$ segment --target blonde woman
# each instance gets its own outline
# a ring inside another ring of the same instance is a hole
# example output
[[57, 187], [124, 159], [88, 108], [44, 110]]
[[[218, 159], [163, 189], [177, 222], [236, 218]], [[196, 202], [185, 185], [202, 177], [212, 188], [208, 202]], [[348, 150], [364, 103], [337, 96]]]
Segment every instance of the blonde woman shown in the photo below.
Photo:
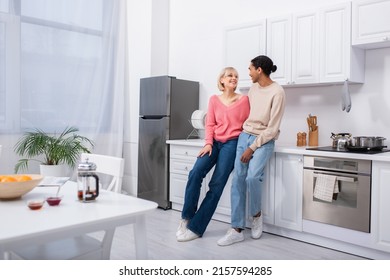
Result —
[[[249, 115], [249, 102], [248, 97], [235, 92], [238, 81], [238, 75], [237, 70], [231, 67], [223, 68], [218, 78], [218, 87], [222, 94], [212, 96], [209, 101], [205, 129], [205, 145], [199, 153], [198, 158], [192, 170], [190, 171], [185, 192], [185, 196], [181, 219], [176, 235], [178, 241], [189, 241], [201, 237], [204, 233], [213, 215], [230, 174], [233, 169], [238, 137], [242, 130], [243, 123]], [[198, 204], [202, 180], [215, 165], [215, 169], [209, 184], [209, 189], [200, 206]]]

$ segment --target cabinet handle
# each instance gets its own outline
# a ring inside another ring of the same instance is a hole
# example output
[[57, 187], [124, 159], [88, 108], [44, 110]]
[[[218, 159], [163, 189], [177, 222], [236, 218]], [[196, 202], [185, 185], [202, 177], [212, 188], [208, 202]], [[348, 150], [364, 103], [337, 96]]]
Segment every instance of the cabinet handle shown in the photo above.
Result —
[[387, 37], [383, 37], [383, 41], [388, 41], [389, 38]]
[[185, 152], [185, 155], [188, 156], [188, 152]]
[[187, 166], [184, 168], [186, 172], [187, 170], [188, 172], [188, 167]]

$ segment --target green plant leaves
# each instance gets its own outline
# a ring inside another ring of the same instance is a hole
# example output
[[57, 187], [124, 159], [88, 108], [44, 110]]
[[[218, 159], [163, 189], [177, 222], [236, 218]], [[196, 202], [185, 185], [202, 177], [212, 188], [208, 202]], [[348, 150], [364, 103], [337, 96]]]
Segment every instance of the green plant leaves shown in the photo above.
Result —
[[[56, 165], [64, 163], [71, 167], [75, 166], [80, 154], [84, 152], [86, 153], [90, 153], [89, 147], [93, 147], [95, 143], [86, 137], [77, 134], [78, 130], [76, 127], [66, 127], [59, 135], [47, 133], [39, 129], [31, 132], [26, 132], [18, 141], [14, 146], [14, 150], [19, 156], [26, 157], [19, 160], [15, 167], [15, 174], [20, 170], [27, 169], [29, 160], [33, 160], [41, 162], [41, 164], [52, 165]], [[42, 160], [33, 158], [43, 156]]]

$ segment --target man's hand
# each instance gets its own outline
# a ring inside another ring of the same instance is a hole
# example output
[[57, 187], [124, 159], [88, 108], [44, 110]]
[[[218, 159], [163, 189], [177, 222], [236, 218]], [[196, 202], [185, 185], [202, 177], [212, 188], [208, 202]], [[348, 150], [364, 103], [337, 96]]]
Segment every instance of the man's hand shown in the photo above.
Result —
[[248, 148], [247, 148], [242, 155], [240, 160], [242, 161], [240, 162], [247, 163], [248, 163], [252, 157], [252, 156], [254, 152], [252, 149]]

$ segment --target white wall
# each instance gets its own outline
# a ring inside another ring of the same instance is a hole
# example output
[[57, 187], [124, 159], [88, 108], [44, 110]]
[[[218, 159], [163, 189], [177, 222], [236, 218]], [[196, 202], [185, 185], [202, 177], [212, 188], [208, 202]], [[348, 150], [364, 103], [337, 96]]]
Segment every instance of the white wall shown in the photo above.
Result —
[[123, 182], [123, 190], [134, 195], [137, 193], [137, 169], [138, 139], [138, 126], [139, 104], [139, 82], [140, 78], [146, 77], [151, 75], [151, 68], [152, 16], [152, 0], [145, 0], [141, 1], [127, 1], [128, 39], [128, 56], [129, 66], [128, 83], [129, 96], [127, 96], [126, 103], [127, 110], [125, 110], [124, 147], [125, 168]]
[[139, 93], [140, 79], [146, 77], [164, 75], [168, 75], [169, 51], [169, 0], [144, 0], [140, 1], [127, 1], [128, 19], [128, 36], [129, 86], [129, 94], [126, 101], [127, 107], [125, 119], [124, 155], [125, 161], [125, 169], [123, 183], [123, 190], [130, 194], [137, 195], [138, 153], [138, 133], [139, 103]]
[[[180, 78], [196, 80], [201, 82], [200, 109], [206, 109], [209, 97], [213, 94], [218, 93], [216, 85], [216, 77], [221, 68], [225, 67], [223, 59], [224, 41], [223, 36], [225, 28], [235, 25], [254, 22], [260, 19], [278, 15], [284, 15], [292, 12], [316, 9], [338, 3], [347, 2], [343, 0], [329, 0], [325, 2], [320, 0], [275, 0], [271, 1], [251, 0], [200, 0], [196, 1], [182, 0], [170, 0], [169, 74]], [[300, 131], [307, 131], [306, 117], [310, 113], [318, 116], [319, 132], [319, 145], [331, 145], [330, 132], [349, 132], [356, 136], [362, 135], [371, 136], [384, 136], [390, 140], [390, 79], [386, 79], [390, 74], [390, 48], [366, 51], [366, 77], [364, 85], [352, 85], [350, 89], [352, 101], [352, 110], [348, 113], [341, 110], [341, 86], [332, 86], [297, 88], [286, 88], [287, 102], [285, 115], [282, 125], [279, 143], [296, 144], [296, 133]], [[241, 76], [248, 74], [240, 72]], [[390, 141], [385, 143], [390, 146]]]

